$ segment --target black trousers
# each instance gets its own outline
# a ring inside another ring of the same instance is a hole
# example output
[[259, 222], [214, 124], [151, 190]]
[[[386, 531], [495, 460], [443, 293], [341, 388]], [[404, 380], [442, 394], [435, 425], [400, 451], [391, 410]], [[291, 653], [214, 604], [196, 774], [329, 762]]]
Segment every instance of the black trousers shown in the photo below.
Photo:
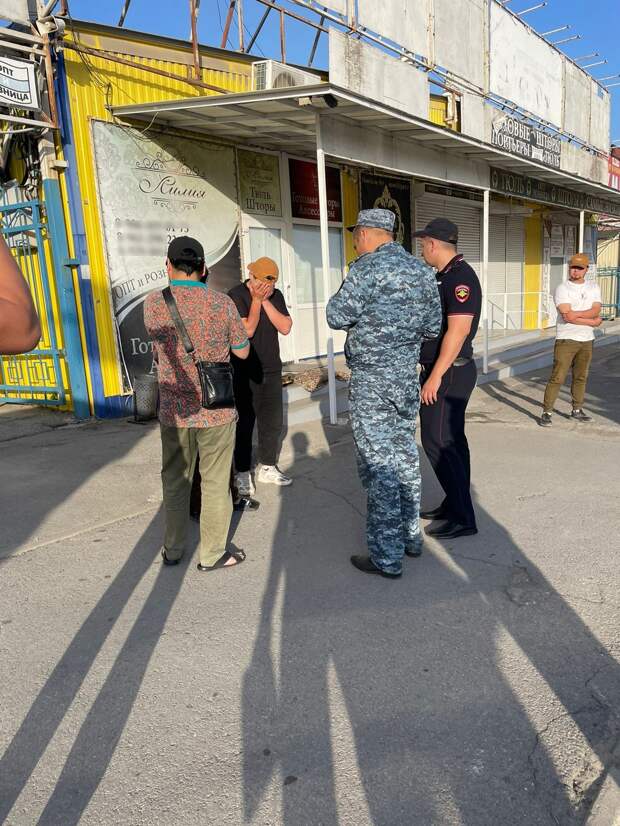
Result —
[[[445, 493], [444, 509], [457, 523], [470, 527], [475, 527], [476, 521], [470, 490], [470, 454], [465, 431], [465, 412], [472, 392], [476, 384], [477, 370], [473, 360], [462, 366], [450, 368], [443, 376], [436, 403], [429, 405], [421, 405], [420, 413], [422, 446]], [[431, 366], [423, 367], [420, 379], [422, 386], [430, 374]]]
[[275, 465], [277, 461], [283, 424], [282, 371], [265, 372], [260, 382], [253, 381], [242, 370], [236, 370], [234, 376], [234, 386], [235, 400], [239, 418], [237, 423], [234, 459], [236, 472], [246, 472], [251, 469], [252, 451], [252, 440], [255, 422], [258, 430], [258, 459], [261, 464]]

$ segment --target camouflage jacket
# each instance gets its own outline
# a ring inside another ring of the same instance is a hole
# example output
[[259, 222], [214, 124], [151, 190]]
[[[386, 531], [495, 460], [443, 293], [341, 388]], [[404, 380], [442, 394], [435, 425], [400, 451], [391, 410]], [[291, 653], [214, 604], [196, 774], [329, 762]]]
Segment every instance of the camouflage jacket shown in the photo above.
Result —
[[422, 339], [435, 337], [440, 333], [442, 318], [440, 300], [435, 276], [432, 269], [410, 254], [401, 245], [389, 241], [372, 252], [360, 256], [351, 266], [347, 277], [336, 294], [329, 301], [327, 307], [327, 320], [330, 328], [347, 330], [345, 353], [349, 366], [381, 367], [388, 368], [394, 362], [404, 360], [411, 364], [417, 364]]

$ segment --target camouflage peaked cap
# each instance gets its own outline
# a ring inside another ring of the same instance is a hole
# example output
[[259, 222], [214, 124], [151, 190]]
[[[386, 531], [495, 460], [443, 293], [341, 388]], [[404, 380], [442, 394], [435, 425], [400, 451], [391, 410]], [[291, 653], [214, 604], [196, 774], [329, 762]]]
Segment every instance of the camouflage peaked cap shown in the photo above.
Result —
[[392, 233], [394, 232], [396, 217], [395, 213], [387, 209], [376, 208], [372, 209], [361, 210], [358, 214], [357, 221], [355, 225], [347, 227], [348, 231], [353, 231], [357, 227], [377, 228]]

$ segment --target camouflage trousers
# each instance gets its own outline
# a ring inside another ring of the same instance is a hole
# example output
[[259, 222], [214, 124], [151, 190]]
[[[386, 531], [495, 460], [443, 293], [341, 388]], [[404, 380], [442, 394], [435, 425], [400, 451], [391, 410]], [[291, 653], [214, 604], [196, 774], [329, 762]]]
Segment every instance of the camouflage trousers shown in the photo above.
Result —
[[378, 375], [378, 371], [362, 372], [359, 368], [352, 371], [350, 386], [350, 412], [353, 435], [357, 452], [359, 475], [367, 494], [367, 544], [371, 559], [381, 569], [391, 573], [400, 573], [405, 549], [418, 549], [422, 543], [419, 522], [421, 483], [418, 451], [415, 439], [416, 421], [420, 401], [418, 376], [415, 367], [408, 366], [401, 371], [389, 370], [386, 375]]

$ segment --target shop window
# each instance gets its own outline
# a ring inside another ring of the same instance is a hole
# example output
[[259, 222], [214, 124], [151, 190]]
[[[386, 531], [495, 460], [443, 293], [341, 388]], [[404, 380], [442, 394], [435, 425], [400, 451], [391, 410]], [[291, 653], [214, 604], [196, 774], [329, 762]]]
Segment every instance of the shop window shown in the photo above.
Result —
[[[293, 226], [293, 246], [295, 253], [296, 296], [298, 305], [308, 304], [325, 303], [324, 288], [321, 255], [320, 227], [300, 224]], [[329, 228], [330, 267], [329, 288], [331, 297], [339, 288], [342, 280], [343, 264], [342, 239], [340, 228]]]
[[254, 261], [261, 257], [268, 257], [275, 261], [282, 274], [281, 247], [281, 230], [277, 228], [257, 227], [249, 227], [250, 252], [251, 260]]

